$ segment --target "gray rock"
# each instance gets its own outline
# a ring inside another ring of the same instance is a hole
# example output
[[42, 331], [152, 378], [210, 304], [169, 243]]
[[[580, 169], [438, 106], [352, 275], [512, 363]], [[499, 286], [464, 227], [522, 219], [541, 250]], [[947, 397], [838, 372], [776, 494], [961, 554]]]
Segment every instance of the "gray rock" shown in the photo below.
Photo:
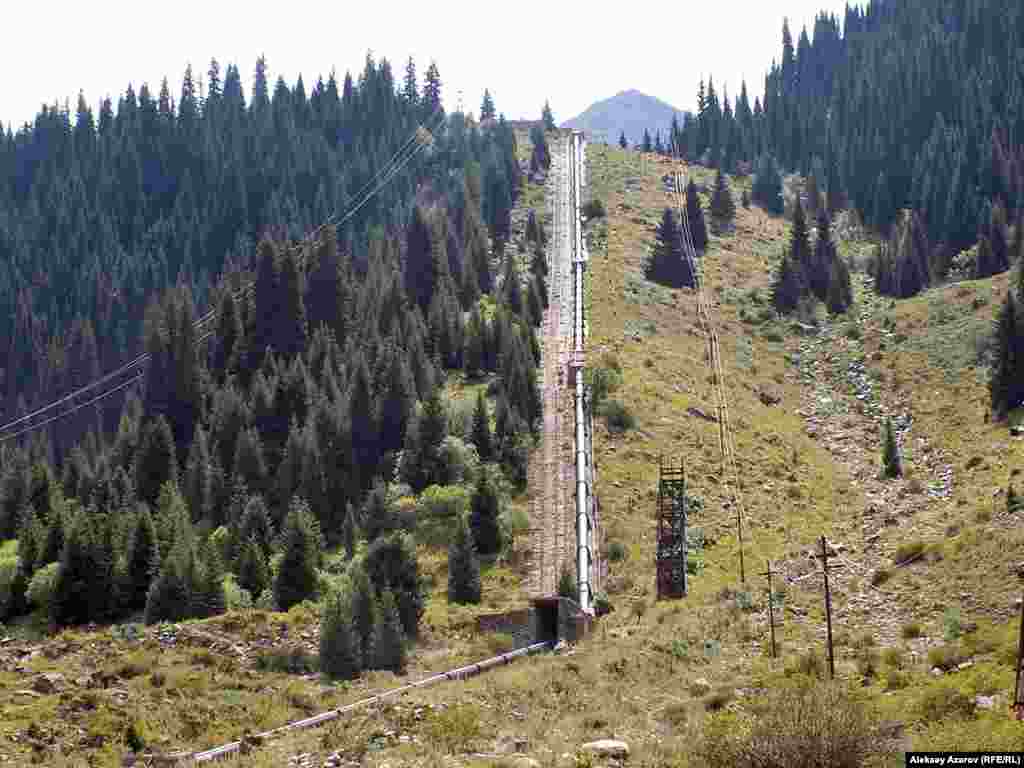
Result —
[[627, 758], [629, 755], [629, 747], [627, 743], [623, 741], [610, 739], [602, 739], [582, 745], [581, 750], [586, 753], [601, 757]]
[[59, 673], [44, 673], [35, 678], [32, 684], [33, 691], [43, 694], [51, 694], [60, 690], [65, 685], [65, 679], [63, 675]]

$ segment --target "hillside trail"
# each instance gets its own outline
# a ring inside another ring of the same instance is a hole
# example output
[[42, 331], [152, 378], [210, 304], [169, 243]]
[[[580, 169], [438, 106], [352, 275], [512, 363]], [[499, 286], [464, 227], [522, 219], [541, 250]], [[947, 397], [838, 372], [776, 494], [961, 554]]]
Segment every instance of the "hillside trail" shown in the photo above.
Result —
[[[898, 545], [917, 539], [927, 541], [943, 535], [937, 515], [923, 514], [952, 495], [953, 468], [944, 452], [930, 444], [927, 435], [914, 431], [910, 399], [906, 391], [881, 390], [867, 370], [863, 338], [880, 336], [891, 346], [894, 333], [881, 323], [887, 299], [876, 294], [870, 277], [860, 274], [853, 275], [858, 300], [847, 317], [826, 319], [815, 334], [802, 339], [798, 358], [794, 359], [802, 385], [800, 416], [804, 419], [807, 435], [832, 454], [839, 478], [845, 474], [854, 499], [863, 498], [863, 508], [840, 509], [827, 540], [834, 557], [830, 557], [830, 581], [836, 630], [845, 629], [852, 637], [870, 633], [880, 645], [898, 645], [904, 624], [918, 619], [898, 600], [900, 587], [889, 583], [872, 584], [872, 577], [879, 568], [890, 571], [914, 565], [896, 566], [892, 559]], [[891, 416], [902, 454], [912, 449], [915, 459], [915, 480], [884, 480], [880, 478], [882, 435], [886, 416]], [[787, 583], [822, 593], [820, 547], [806, 547], [778, 564]], [[912, 653], [924, 652], [927, 640], [912, 642]]]
[[571, 451], [572, 429], [568, 407], [566, 374], [571, 342], [572, 298], [569, 162], [568, 138], [552, 142], [551, 169], [546, 182], [546, 197], [551, 223], [551, 233], [548, 242], [549, 278], [549, 302], [543, 318], [541, 339], [541, 387], [543, 406], [543, 422], [539, 446], [532, 452], [528, 472], [528, 484], [530, 503], [530, 556], [527, 589], [529, 595], [555, 594], [562, 565], [571, 563], [573, 544], [570, 512], [567, 505], [567, 485], [571, 478], [567, 451]]

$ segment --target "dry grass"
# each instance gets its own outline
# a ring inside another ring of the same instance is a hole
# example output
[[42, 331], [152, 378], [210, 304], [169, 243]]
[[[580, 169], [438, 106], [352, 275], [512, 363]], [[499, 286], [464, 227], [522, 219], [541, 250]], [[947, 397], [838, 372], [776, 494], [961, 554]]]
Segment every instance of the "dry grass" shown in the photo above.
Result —
[[[701, 764], [691, 746], [764, 726], [768, 692], [824, 675], [822, 585], [810, 553], [821, 535], [841, 545], [833, 591], [838, 677], [858, 683], [863, 711], [842, 710], [858, 725], [880, 716], [904, 722], [915, 748], [979, 745], [1021, 749], [1020, 732], [1005, 723], [1005, 708], [975, 717], [966, 702], [1011, 686], [1016, 637], [1011, 608], [1017, 589], [1008, 567], [1020, 560], [1024, 534], [1000, 495], [1024, 449], [1002, 426], [985, 423], [985, 378], [973, 366], [974, 331], [992, 319], [1009, 277], [940, 288], [907, 302], [872, 301], [859, 283], [855, 316], [838, 323], [837, 342], [826, 351], [837, 367], [862, 358], [887, 413], [908, 410], [914, 419], [903, 448], [910, 479], [883, 486], [874, 479], [880, 454], [876, 426], [837, 400], [832, 429], [845, 433], [842, 447], [809, 434], [802, 414], [810, 391], [793, 362], [806, 339], [765, 309], [771, 269], [781, 252], [788, 225], [756, 208], [738, 207], [735, 234], [712, 238], [703, 266], [719, 332], [745, 511], [744, 546], [747, 585], [740, 585], [734, 507], [722, 477], [716, 424], [688, 414], [689, 407], [714, 414], [715, 403], [692, 291], [652, 287], [642, 279], [642, 267], [662, 208], [672, 201], [659, 182], [668, 162], [593, 145], [588, 148], [590, 193], [604, 202], [609, 216], [587, 224], [591, 260], [587, 286], [591, 361], [612, 352], [621, 366], [623, 383], [614, 395], [636, 416], [636, 428], [617, 435], [595, 421], [595, 459], [605, 541], [619, 543], [606, 588], [614, 609], [572, 656], [534, 657], [469, 681], [418, 691], [379, 712], [285, 739], [261, 751], [252, 765], [280, 765], [289, 754], [339, 750], [369, 766], [497, 765], [500, 761], [473, 759], [468, 750], [497, 751], [513, 737], [527, 740], [529, 753], [547, 767], [588, 740], [613, 736], [627, 740], [637, 765], [686, 766]], [[225, 741], [250, 728], [302, 715], [311, 696], [318, 709], [400, 683], [385, 673], [323, 695], [316, 681], [197, 665], [187, 651], [173, 651], [129, 660], [167, 675], [162, 689], [145, 673], [117, 683], [131, 692], [128, 706], [110, 708], [105, 691], [96, 692], [102, 705], [81, 715], [117, 741], [132, 718], [147, 732], [195, 747]], [[432, 587], [421, 642], [409, 678], [491, 654], [497, 643], [472, 632], [475, 614], [522, 603], [521, 573], [509, 565], [485, 570], [484, 606], [474, 610], [446, 605], [444, 556], [424, 550], [421, 565]], [[710, 539], [685, 601], [654, 602], [654, 504], [660, 455], [685, 458], [690, 489], [706, 502], [692, 522]], [[67, 719], [54, 695], [15, 704], [11, 691], [26, 684], [24, 676], [0, 672], [0, 730], [23, 733], [33, 721], [59, 729]], [[963, 623], [978, 625], [939, 661], [971, 656], [976, 666], [946, 675], [938, 692], [928, 672], [928, 637], [939, 637], [948, 607], [958, 607]], [[767, 659], [766, 601], [761, 574], [766, 559], [789, 575], [777, 638], [786, 658]], [[881, 492], [899, 508], [872, 543], [864, 540], [865, 511]], [[952, 491], [945, 499], [927, 493], [939, 468], [954, 467]], [[904, 567], [893, 567], [897, 547], [923, 541], [922, 556]], [[842, 240], [840, 252], [860, 260], [871, 246], [863, 240]], [[712, 183], [712, 172], [694, 167], [697, 184]], [[766, 388], [779, 397], [778, 405], [764, 405], [759, 395]], [[940, 729], [918, 715], [949, 714]], [[873, 596], [886, 611], [868, 611], [862, 601]], [[473, 390], [453, 381], [452, 394], [469, 397]], [[856, 639], [870, 627], [878, 647]], [[196, 716], [178, 714], [186, 697]], [[734, 181], [737, 198], [750, 180]], [[14, 752], [21, 759], [30, 753], [24, 742]]]

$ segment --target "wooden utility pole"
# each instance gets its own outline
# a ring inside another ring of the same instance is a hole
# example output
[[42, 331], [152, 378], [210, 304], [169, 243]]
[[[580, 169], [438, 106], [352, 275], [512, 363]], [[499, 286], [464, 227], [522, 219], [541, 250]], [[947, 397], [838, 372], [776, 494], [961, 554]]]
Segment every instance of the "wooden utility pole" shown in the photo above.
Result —
[[1015, 688], [1013, 709], [1017, 720], [1024, 720], [1024, 599], [1022, 599], [1019, 643], [1017, 659], [1017, 663], [1015, 679]]
[[834, 651], [832, 633], [830, 589], [829, 584], [829, 570], [828, 559], [829, 555], [826, 540], [823, 534], [820, 539], [821, 547], [821, 554], [816, 557], [821, 557], [823, 570], [825, 594], [827, 629], [827, 645], [830, 679], [834, 679], [835, 674], [834, 665]]
[[745, 585], [744, 549], [743, 547], [742, 528], [742, 523], [740, 509], [739, 505], [736, 502], [735, 493], [733, 496], [733, 504], [736, 508], [737, 530], [739, 549], [739, 559], [741, 583]]
[[774, 595], [772, 581], [773, 574], [771, 569], [770, 560], [767, 560], [767, 571], [763, 575], [767, 577], [768, 581], [768, 607], [769, 617], [771, 652], [771, 658], [776, 658], [776, 650], [775, 627], [773, 606], [774, 600]]

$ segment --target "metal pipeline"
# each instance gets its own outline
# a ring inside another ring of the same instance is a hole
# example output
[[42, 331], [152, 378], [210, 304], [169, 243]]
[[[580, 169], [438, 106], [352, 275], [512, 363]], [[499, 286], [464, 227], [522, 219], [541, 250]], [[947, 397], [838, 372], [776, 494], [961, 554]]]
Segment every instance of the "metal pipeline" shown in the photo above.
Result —
[[580, 203], [583, 142], [582, 134], [574, 132], [571, 139], [571, 187], [573, 212], [574, 324], [575, 388], [575, 426], [576, 460], [577, 569], [580, 610], [592, 615], [592, 596], [590, 579], [591, 563], [591, 536], [588, 509], [588, 469], [585, 412], [584, 386], [582, 370], [578, 365], [582, 361], [584, 348], [583, 305], [583, 275], [584, 263]]
[[[372, 697], [255, 735], [254, 740], [262, 742], [269, 738], [291, 731], [318, 726], [361, 708], [380, 703], [384, 699], [391, 698], [418, 688], [426, 687], [440, 681], [466, 679], [500, 664], [507, 664], [517, 658], [552, 648], [548, 642], [540, 642], [477, 663], [434, 675], [419, 681], [399, 687]], [[233, 756], [240, 753], [241, 741], [235, 741], [224, 745], [192, 754], [189, 759], [194, 763], [208, 762]]]

